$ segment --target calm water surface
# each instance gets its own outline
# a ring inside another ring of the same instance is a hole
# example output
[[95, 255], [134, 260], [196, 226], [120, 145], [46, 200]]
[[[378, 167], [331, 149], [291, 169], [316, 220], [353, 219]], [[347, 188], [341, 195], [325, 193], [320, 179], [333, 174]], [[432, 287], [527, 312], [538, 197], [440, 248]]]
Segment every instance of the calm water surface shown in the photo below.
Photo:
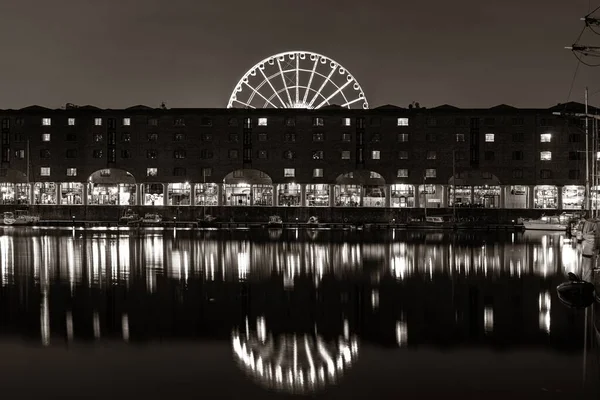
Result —
[[2, 228], [0, 241], [0, 395], [3, 399], [42, 398], [105, 399], [287, 398], [301, 394], [321, 398], [473, 398], [598, 398], [599, 367], [594, 306], [584, 311], [568, 309], [558, 301], [554, 288], [566, 279], [566, 271], [577, 271], [580, 264], [579, 247], [565, 242], [560, 234], [453, 234], [391, 232], [265, 231], [162, 231], [122, 232], [68, 231]]

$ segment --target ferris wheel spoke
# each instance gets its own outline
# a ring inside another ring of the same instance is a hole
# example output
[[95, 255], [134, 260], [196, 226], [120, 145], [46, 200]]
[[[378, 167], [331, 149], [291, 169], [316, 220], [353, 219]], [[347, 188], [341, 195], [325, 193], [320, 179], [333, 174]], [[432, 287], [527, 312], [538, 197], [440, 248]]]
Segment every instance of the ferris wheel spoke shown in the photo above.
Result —
[[257, 107], [255, 107], [251, 105], [236, 99], [234, 99], [233, 102], [236, 102], [242, 104], [247, 107], [255, 109]]
[[271, 82], [270, 78], [267, 77], [262, 69], [260, 69], [260, 71], [266, 82], [267, 82], [271, 89], [275, 94], [278, 99], [281, 103], [283, 107], [283, 108], [287, 108], [286, 104], [280, 96], [278, 92], [274, 87]]
[[286, 92], [289, 102], [290, 108], [293, 104], [290, 94], [289, 89], [285, 80], [285, 78], [283, 70], [280, 62], [278, 57], [277, 62], [279, 68], [280, 74], [284, 88]]
[[319, 108], [325, 104], [325, 103], [329, 104], [329, 100], [330, 100], [334, 97], [350, 84], [352, 81], [353, 83], [353, 79], [349, 80], [347, 80], [347, 82], [336, 90], [330, 96], [325, 99], [318, 105], [314, 108]]
[[308, 105], [308, 108], [312, 108], [313, 103], [314, 103], [317, 98], [317, 97], [322, 91], [325, 86], [330, 82], [331, 78], [336, 70], [338, 66], [334, 66], [329, 74], [323, 83], [317, 91], [313, 97]]
[[263, 99], [274, 108], [278, 108], [272, 102], [263, 95], [256, 89], [254, 87], [247, 83], [244, 84], [249, 87], [255, 94], [259, 96]]
[[299, 70], [300, 70], [299, 66], [299, 62], [300, 58], [298, 53], [295, 58], [296, 58], [296, 75], [295, 94], [295, 101], [297, 105], [299, 102]]
[[353, 100], [347, 102], [341, 105], [341, 107], [346, 107], [350, 106], [350, 105], [365, 99], [359, 97]]
[[303, 102], [305, 104], [307, 100], [308, 95], [310, 91], [311, 86], [315, 73], [319, 61], [317, 57], [317, 59], [315, 59], [314, 63], [310, 76], [307, 86], [307, 88], [304, 95]]

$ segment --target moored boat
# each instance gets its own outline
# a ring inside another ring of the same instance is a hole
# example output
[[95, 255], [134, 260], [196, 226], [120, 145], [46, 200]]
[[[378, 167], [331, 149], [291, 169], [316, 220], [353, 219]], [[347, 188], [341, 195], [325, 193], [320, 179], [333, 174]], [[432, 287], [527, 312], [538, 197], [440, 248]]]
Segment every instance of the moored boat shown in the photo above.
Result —
[[207, 214], [202, 217], [198, 217], [197, 221], [198, 223], [198, 227], [207, 228], [214, 228], [218, 227], [218, 221], [217, 223], [218, 218], [214, 216]]
[[523, 225], [526, 230], [533, 230], [556, 231], [567, 231], [570, 225], [570, 220], [568, 217], [561, 215], [557, 216], [543, 216], [538, 219], [523, 220]]
[[318, 217], [314, 216], [312, 216], [308, 219], [307, 223], [309, 227], [316, 227], [319, 225], [319, 221]]
[[269, 220], [267, 224], [267, 228], [282, 228], [283, 226], [283, 222], [280, 216], [276, 215], [274, 215], [269, 217]]
[[158, 225], [162, 223], [162, 217], [160, 214], [152, 213], [146, 213], [142, 219], [141, 218], [141, 223], [144, 225]]
[[138, 223], [141, 221], [141, 217], [130, 209], [127, 209], [122, 216], [119, 221], [120, 223], [129, 224]]
[[32, 225], [38, 223], [40, 219], [38, 215], [31, 215], [28, 210], [17, 210], [16, 213], [10, 212], [3, 212], [3, 220], [4, 224], [9, 225]]

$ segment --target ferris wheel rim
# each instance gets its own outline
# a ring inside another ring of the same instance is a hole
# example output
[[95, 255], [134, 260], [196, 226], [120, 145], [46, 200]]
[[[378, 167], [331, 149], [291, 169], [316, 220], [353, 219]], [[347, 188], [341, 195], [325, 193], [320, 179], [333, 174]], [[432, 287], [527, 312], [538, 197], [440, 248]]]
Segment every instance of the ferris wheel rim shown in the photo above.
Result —
[[[267, 101], [275, 108], [304, 108], [302, 107], [293, 107], [294, 102], [287, 91], [289, 106], [279, 95], [282, 90], [278, 91], [272, 86], [271, 79], [281, 76], [285, 87], [289, 89], [285, 82], [285, 73], [294, 71], [311, 72], [309, 82], [306, 86], [298, 85], [298, 73], [296, 76], [296, 85], [290, 86], [293, 88], [311, 87], [312, 79], [315, 74], [324, 78], [324, 82], [318, 90], [319, 93], [329, 82], [337, 89], [331, 97], [340, 94], [346, 102], [344, 107], [350, 108], [350, 104], [358, 102], [362, 102], [362, 109], [369, 109], [368, 101], [361, 84], [342, 64], [331, 58], [322, 54], [313, 51], [299, 50], [292, 50], [274, 54], [264, 58], [256, 63], [244, 73], [235, 85], [232, 92], [229, 97], [227, 108], [233, 108], [233, 102], [243, 104], [250, 108], [258, 108], [250, 104], [254, 97], [258, 92], [256, 88], [248, 84], [249, 76], [256, 76], [259, 70], [264, 79], [261, 83], [259, 88], [263, 88], [264, 84], [269, 83], [270, 87], [277, 97], [283, 107], [276, 107], [274, 103]], [[345, 94], [340, 90], [340, 86], [345, 88], [350, 82], [354, 83], [351, 88], [352, 91], [357, 93], [358, 97], [350, 101], [346, 98]], [[247, 102], [241, 101], [237, 98], [238, 93], [242, 93], [244, 85], [248, 87], [252, 93], [249, 97]], [[347, 81], [343, 85], [338, 85], [331, 78], [336, 71], [341, 75], [347, 75]], [[276, 60], [279, 70], [267, 77], [263, 71], [266, 64], [274, 65]], [[296, 68], [282, 70], [280, 62], [285, 60], [289, 56], [289, 61], [296, 60]], [[328, 77], [323, 74], [316, 71], [316, 68], [319, 63], [331, 66], [331, 71]], [[298, 67], [300, 60], [308, 59], [314, 63], [312, 70]], [[305, 107], [317, 109], [329, 102], [323, 101], [316, 107]], [[306, 104], [307, 90], [301, 103]], [[312, 100], [310, 104], [314, 102], [316, 96]], [[296, 98], [298, 101], [298, 93], [296, 93]], [[259, 94], [265, 101], [267, 99]], [[269, 100], [273, 99], [272, 95]], [[264, 106], [261, 108], [268, 108]]]

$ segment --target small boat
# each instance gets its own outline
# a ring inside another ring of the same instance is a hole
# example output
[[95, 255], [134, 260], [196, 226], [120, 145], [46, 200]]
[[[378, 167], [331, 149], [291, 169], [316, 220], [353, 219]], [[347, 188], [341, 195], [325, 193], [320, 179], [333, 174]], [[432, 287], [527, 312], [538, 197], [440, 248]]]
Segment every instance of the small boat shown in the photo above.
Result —
[[199, 227], [208, 228], [214, 228], [218, 227], [218, 223], [217, 222], [218, 218], [214, 216], [207, 214], [202, 217], [198, 217], [197, 221]]
[[4, 224], [9, 225], [32, 225], [38, 223], [40, 219], [39, 216], [30, 215], [28, 210], [17, 210], [16, 214], [12, 212], [4, 212], [3, 216], [3, 220]]
[[141, 218], [141, 223], [150, 225], [159, 224], [162, 222], [162, 217], [160, 214], [152, 213], [146, 213], [142, 219]]
[[543, 216], [538, 219], [523, 220], [523, 225], [526, 230], [532, 230], [555, 231], [567, 231], [569, 227], [570, 223], [569, 219], [561, 215], [559, 216]]
[[141, 221], [141, 217], [130, 209], [127, 209], [122, 216], [119, 221], [121, 223], [128, 224], [137, 223]]
[[408, 220], [407, 226], [418, 229], [453, 229], [457, 226], [453, 219], [452, 215], [439, 215], [437, 216], [428, 216], [423, 220]]
[[269, 217], [269, 220], [267, 224], [267, 228], [282, 228], [283, 226], [283, 222], [280, 216], [276, 215], [274, 215]]
[[312, 216], [308, 219], [307, 223], [309, 226], [310, 227], [316, 227], [319, 225], [319, 221], [318, 217], [314, 216]]
[[568, 272], [569, 281], [558, 285], [557, 289], [558, 299], [565, 305], [570, 308], [581, 309], [588, 307], [595, 301], [595, 286], [590, 282], [584, 281], [578, 276], [571, 272]]

